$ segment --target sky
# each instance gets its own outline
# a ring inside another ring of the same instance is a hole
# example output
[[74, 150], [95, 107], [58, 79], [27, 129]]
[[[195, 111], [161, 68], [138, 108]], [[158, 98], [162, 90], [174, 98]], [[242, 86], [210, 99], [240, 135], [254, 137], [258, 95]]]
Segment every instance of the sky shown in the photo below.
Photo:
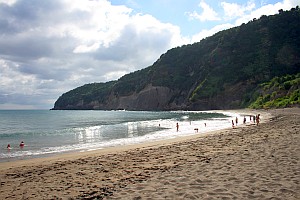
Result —
[[125, 74], [150, 66], [164, 53], [172, 48], [197, 42], [222, 30], [241, 25], [261, 16], [277, 14], [279, 9], [288, 10], [300, 4], [300, 0], [183, 0], [0, 0], [0, 109], [48, 109], [53, 108], [55, 101], [65, 92], [88, 83], [105, 82], [118, 79]]

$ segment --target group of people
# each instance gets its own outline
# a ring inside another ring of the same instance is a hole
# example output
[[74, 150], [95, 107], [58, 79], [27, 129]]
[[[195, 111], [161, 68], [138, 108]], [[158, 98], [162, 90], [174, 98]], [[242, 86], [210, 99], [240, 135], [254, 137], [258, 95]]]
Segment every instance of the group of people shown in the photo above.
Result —
[[[250, 115], [250, 121], [251, 123], [253, 118], [253, 123], [257, 125], [259, 124], [260, 120], [260, 114], [256, 115]], [[236, 125], [237, 127], [238, 123], [238, 117], [235, 118], [235, 124], [233, 119], [232, 121], [232, 126], [234, 129]], [[244, 115], [243, 123], [245, 124], [246, 122], [246, 118]]]
[[[250, 115], [250, 122], [252, 122], [257, 125], [259, 124], [260, 120], [260, 114], [256, 114], [258, 115]], [[235, 128], [238, 124], [238, 117], [236, 117], [235, 120], [232, 120], [232, 127]], [[178, 133], [179, 130], [179, 125], [180, 124], [176, 123], [176, 129]], [[246, 122], [246, 118], [244, 115], [243, 121], [244, 125]], [[198, 132], [198, 128], [193, 129], [197, 131], [195, 132]], [[206, 128], [206, 123], [204, 123], [205, 125]]]
[[[252, 122], [257, 125], [259, 124], [260, 120], [260, 114], [256, 114], [258, 115], [252, 115], [248, 116], [250, 117], [250, 122]], [[235, 120], [232, 120], [232, 128], [235, 128], [238, 124], [238, 117], [236, 117]], [[179, 130], [179, 125], [180, 124], [176, 123], [176, 129], [178, 133]], [[243, 121], [244, 125], [246, 122], [246, 118], [244, 115]], [[197, 132], [198, 132], [198, 128], [193, 129]], [[206, 123], [204, 123], [205, 125], [206, 128]]]
[[[20, 148], [24, 148], [25, 144], [22, 140], [21, 143], [19, 145]], [[9, 150], [11, 149], [11, 145], [9, 143], [7, 146], [8, 151]]]
[[[179, 130], [179, 123], [176, 123], [176, 129], [178, 133]], [[197, 133], [199, 129], [197, 128], [194, 129]], [[205, 122], [204, 124], [205, 128], [207, 125]], [[191, 125], [191, 122], [190, 123]], [[160, 125], [159, 124], [159, 126], [160, 126]]]

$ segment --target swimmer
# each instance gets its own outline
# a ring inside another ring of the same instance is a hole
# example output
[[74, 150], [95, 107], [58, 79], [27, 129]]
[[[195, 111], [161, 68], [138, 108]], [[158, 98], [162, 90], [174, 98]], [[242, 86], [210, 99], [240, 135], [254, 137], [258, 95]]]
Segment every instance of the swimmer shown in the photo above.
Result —
[[19, 146], [21, 147], [19, 148], [23, 148], [25, 145], [23, 141], [22, 141]]

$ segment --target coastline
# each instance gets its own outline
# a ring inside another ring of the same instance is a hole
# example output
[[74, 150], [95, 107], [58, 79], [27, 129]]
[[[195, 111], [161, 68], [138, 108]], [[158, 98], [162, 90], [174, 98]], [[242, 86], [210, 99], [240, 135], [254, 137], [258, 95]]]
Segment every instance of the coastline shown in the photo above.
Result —
[[[231, 118], [240, 117], [236, 114], [227, 112], [225, 115], [220, 111], [183, 111], [159, 112], [105, 111], [96, 112], [92, 111], [79, 111], [75, 116], [73, 112], [65, 111], [58, 113], [35, 111], [30, 111], [22, 112], [9, 112], [6, 121], [3, 122], [0, 128], [2, 130], [0, 136], [0, 163], [37, 158], [50, 157], [67, 153], [73, 153], [103, 149], [116, 146], [130, 145], [179, 137], [200, 133], [208, 132], [231, 127]], [[9, 125], [13, 120], [22, 121], [19, 125], [9, 128]], [[25, 141], [27, 147], [23, 148], [19, 147], [20, 141]], [[180, 127], [179, 131], [175, 131], [177, 121]], [[5, 148], [8, 144], [12, 145], [10, 150]], [[15, 114], [21, 117], [14, 119]], [[0, 114], [3, 117], [5, 113]]]
[[[90, 199], [94, 198], [123, 199], [145, 198], [150, 197], [157, 199], [190, 199], [195, 198], [206, 199], [229, 197], [227, 198], [248, 199], [252, 198], [263, 199], [273, 197], [279, 199], [296, 199], [300, 197], [299, 168], [299, 120], [300, 112], [298, 107], [290, 109], [281, 109], [264, 112], [263, 116], [270, 112], [273, 116], [263, 118], [264, 123], [257, 126], [239, 126], [235, 129], [226, 129], [208, 133], [204, 136], [194, 135], [144, 144], [116, 147], [87, 152], [67, 154], [51, 157], [0, 163], [0, 173], [1, 187], [0, 192], [3, 198], [14, 199], [73, 199]], [[253, 113], [253, 110], [238, 110], [234, 112], [244, 114]]]
[[[0, 170], [3, 169], [9, 168], [13, 166], [17, 166], [22, 165], [24, 166], [29, 165], [33, 165], [37, 163], [53, 162], [57, 161], [61, 161], [69, 159], [75, 159], [91, 155], [98, 156], [109, 153], [114, 152], [120, 152], [134, 149], [152, 147], [164, 145], [169, 145], [175, 143], [206, 136], [220, 132], [232, 128], [227, 128], [207, 131], [203, 133], [199, 133], [194, 132], [193, 128], [192, 126], [190, 131], [195, 133], [189, 135], [178, 136], [174, 138], [161, 139], [157, 140], [153, 140], [145, 142], [129, 144], [117, 146], [111, 146], [104, 148], [99, 149], [95, 149], [88, 151], [73, 151], [56, 154], [55, 153], [39, 157], [27, 157], [23, 159], [14, 159], [0, 162]], [[262, 113], [263, 117], [261, 123], [267, 122], [272, 116], [270, 113], [263, 110], [243, 109], [239, 109], [235, 110], [211, 110], [206, 112], [226, 113], [230, 115], [233, 114], [237, 114], [241, 116], [247, 116], [247, 120], [250, 115], [254, 115], [257, 113]], [[239, 127], [247, 126], [240, 122]], [[247, 125], [253, 125], [253, 122], [251, 123], [248, 121]], [[234, 117], [231, 118], [234, 119]]]

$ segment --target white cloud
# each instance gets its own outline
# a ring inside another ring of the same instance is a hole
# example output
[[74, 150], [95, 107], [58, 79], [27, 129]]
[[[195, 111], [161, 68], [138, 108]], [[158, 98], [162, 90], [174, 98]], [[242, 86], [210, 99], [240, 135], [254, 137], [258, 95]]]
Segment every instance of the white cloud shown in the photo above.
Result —
[[10, 6], [14, 4], [17, 0], [0, 0], [0, 4], [5, 4]]
[[[219, 22], [223, 22], [209, 29], [203, 29], [198, 33], [192, 36], [191, 42], [198, 42], [202, 39], [211, 36], [216, 33], [223, 30], [231, 28], [236, 26], [240, 26], [241, 24], [246, 23], [254, 19], [254, 18], [259, 19], [263, 15], [272, 15], [277, 14], [280, 9], [289, 10], [294, 7], [299, 6], [299, 2], [296, 0], [284, 0], [280, 2], [273, 4], [267, 4], [263, 3], [264, 5], [256, 9], [255, 8], [254, 1], [250, 0], [244, 5], [238, 5], [240, 4], [222, 2], [221, 4], [224, 10], [224, 20]], [[230, 20], [228, 19], [233, 20], [229, 23], [225, 21]]]
[[250, 1], [248, 1], [246, 5], [240, 5], [236, 3], [233, 3], [221, 2], [221, 6], [223, 7], [224, 11], [225, 18], [229, 18], [230, 19], [243, 16], [245, 13], [250, 11], [254, 9], [255, 7], [255, 2], [252, 0]]
[[199, 2], [199, 7], [203, 10], [201, 14], [195, 11], [191, 13], [188, 13], [189, 17], [192, 19], [196, 19], [202, 21], [215, 21], [220, 20], [217, 13], [203, 0], [201, 0], [200, 4]]
[[283, 6], [285, 7], [281, 8], [285, 10], [292, 8], [293, 7], [300, 6], [300, 4], [299, 0], [284, 0], [283, 2]]
[[284, 0], [283, 2], [279, 2], [275, 4], [267, 4], [261, 7], [251, 11], [251, 12], [240, 17], [236, 19], [235, 24], [233, 25], [238, 26], [242, 24], [242, 23], [246, 23], [254, 19], [254, 18], [258, 19], [263, 15], [272, 15], [277, 14], [280, 9], [287, 10], [289, 10], [294, 7], [299, 6], [299, 2], [296, 0]]

